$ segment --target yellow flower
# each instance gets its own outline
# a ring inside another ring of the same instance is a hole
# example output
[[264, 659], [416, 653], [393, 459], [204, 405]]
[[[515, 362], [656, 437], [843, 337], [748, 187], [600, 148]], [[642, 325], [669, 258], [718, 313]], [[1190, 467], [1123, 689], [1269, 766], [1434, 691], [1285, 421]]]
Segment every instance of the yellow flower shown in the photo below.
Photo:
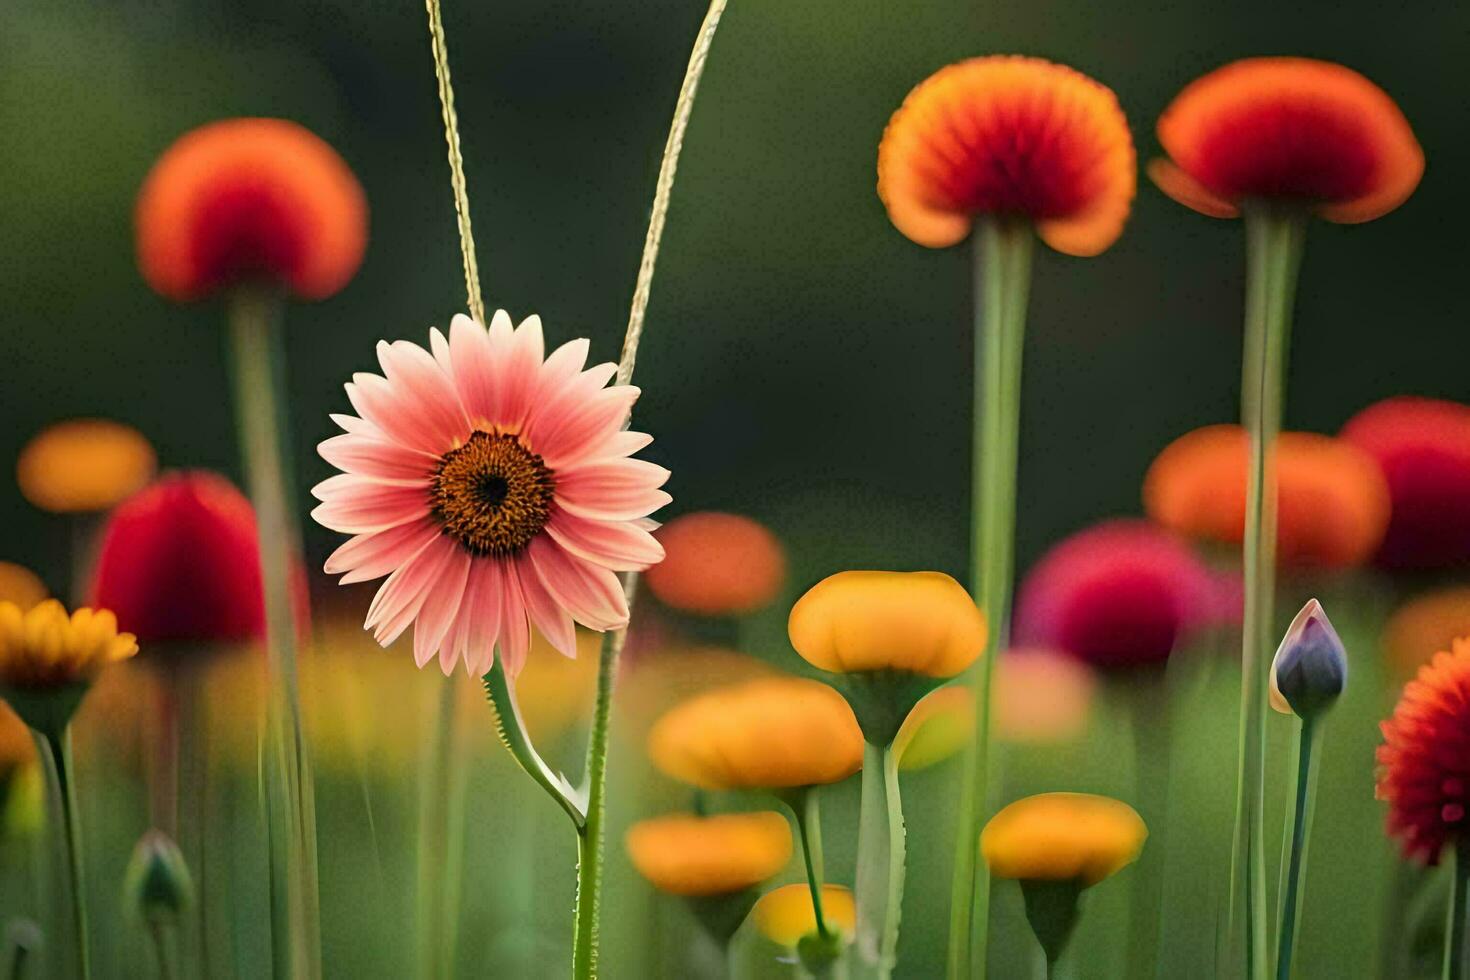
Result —
[[12, 602], [23, 610], [28, 610], [46, 598], [50, 594], [42, 580], [31, 570], [18, 564], [0, 561], [0, 601]]
[[62, 513], [105, 511], [148, 484], [156, 470], [156, 456], [146, 437], [131, 427], [105, 419], [77, 419], [57, 423], [41, 431], [22, 449], [17, 466], [17, 479], [23, 496], [38, 509]]
[[828, 577], [809, 590], [793, 607], [788, 626], [791, 643], [802, 657], [819, 669], [840, 673], [899, 671], [939, 678], [952, 677], [967, 668], [982, 653], [986, 638], [986, 621], [965, 589], [948, 575], [932, 572], [845, 571]]
[[59, 601], [45, 600], [26, 612], [13, 602], [0, 601], [0, 685], [14, 689], [49, 688], [90, 682], [107, 665], [133, 656], [138, 648], [133, 634], [118, 632], [116, 618], [110, 611], [81, 608], [69, 616]]
[[1114, 799], [1082, 793], [1044, 793], [1015, 801], [993, 816], [981, 834], [980, 851], [995, 878], [1029, 880], [1079, 881], [1083, 887], [1091, 887], [1137, 859], [1148, 833], [1142, 819], [1130, 806]]
[[826, 784], [844, 780], [862, 767], [863, 739], [850, 707], [834, 689], [815, 681], [785, 677], [756, 680], [710, 691], [690, 699], [670, 710], [655, 724], [648, 738], [649, 753], [656, 765], [668, 775], [706, 789], [781, 789]]
[[792, 853], [791, 830], [785, 817], [772, 811], [701, 816], [679, 813], [637, 822], [627, 832], [625, 843], [634, 867], [659, 890], [680, 896], [704, 896], [728, 894], [750, 888], [784, 869]]
[[907, 716], [894, 741], [894, 751], [898, 755], [900, 768], [904, 770], [918, 770], [937, 764], [958, 752], [968, 741], [975, 724], [974, 696], [967, 687], [956, 685], [941, 688], [924, 697]]
[[[797, 946], [801, 939], [816, 930], [816, 923], [809, 885], [803, 883], [784, 885], [763, 895], [752, 908], [752, 920], [762, 934], [779, 945], [790, 948]], [[849, 889], [838, 885], [827, 884], [821, 889], [824, 920], [828, 929], [850, 936], [855, 928], [855, 906], [853, 894]]]

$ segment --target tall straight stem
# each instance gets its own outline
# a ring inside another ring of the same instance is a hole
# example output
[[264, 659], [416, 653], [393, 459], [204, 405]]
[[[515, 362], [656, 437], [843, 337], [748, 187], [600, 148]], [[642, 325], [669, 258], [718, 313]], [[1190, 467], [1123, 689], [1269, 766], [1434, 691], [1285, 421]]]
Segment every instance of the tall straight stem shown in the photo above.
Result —
[[428, 745], [419, 788], [418, 881], [418, 976], [423, 980], [434, 980], [454, 975], [460, 910], [461, 880], [466, 759], [459, 737], [458, 690], [453, 678], [446, 678], [439, 687], [434, 716], [435, 735]]
[[1290, 977], [1296, 932], [1302, 903], [1301, 882], [1306, 867], [1307, 845], [1311, 822], [1312, 800], [1315, 790], [1314, 750], [1317, 744], [1319, 731], [1314, 718], [1302, 718], [1298, 740], [1294, 803], [1290, 826], [1289, 849], [1283, 885], [1279, 901], [1279, 922], [1276, 973], [1277, 980], [1286, 980]]
[[1462, 841], [1455, 845], [1455, 859], [1451, 897], [1446, 926], [1446, 938], [1442, 974], [1443, 980], [1465, 980], [1467, 973], [1467, 934], [1470, 930], [1470, 844]]
[[881, 747], [865, 743], [861, 798], [856, 889], [857, 942], [860, 959], [871, 975], [883, 980], [891, 975], [896, 963], [905, 867], [905, 835], [896, 755], [891, 745]]
[[70, 906], [77, 973], [81, 980], [87, 980], [91, 973], [86, 893], [74, 767], [71, 758], [70, 737], [64, 730], [36, 733], [37, 748], [48, 775], [60, 819], [62, 835], [61, 848], [71, 901]]
[[298, 977], [320, 976], [320, 955], [314, 807], [309, 760], [303, 732], [296, 669], [296, 627], [291, 598], [291, 569], [298, 553], [298, 529], [291, 516], [283, 437], [287, 429], [282, 389], [284, 378], [279, 296], [264, 288], [240, 287], [231, 295], [229, 313], [235, 405], [249, 491], [256, 515], [266, 615], [268, 680], [266, 769], [272, 864], [273, 945], [278, 973]]
[[974, 433], [972, 480], [971, 588], [989, 621], [986, 653], [971, 674], [977, 708], [977, 723], [966, 753], [954, 852], [947, 975], [952, 980], [965, 980], [973, 974], [985, 975], [989, 903], [988, 872], [977, 864], [978, 832], [989, 803], [991, 694], [995, 661], [1007, 642], [1012, 588], [1023, 339], [1035, 236], [1026, 223], [985, 220], [979, 223], [973, 244], [975, 362]]
[[1241, 400], [1242, 422], [1249, 435], [1250, 446], [1244, 550], [1245, 605], [1242, 632], [1242, 686], [1236, 812], [1231, 871], [1232, 921], [1240, 921], [1244, 930], [1245, 976], [1258, 979], [1267, 976], [1268, 950], [1264, 826], [1266, 661], [1272, 647], [1275, 576], [1276, 513], [1275, 444], [1281, 426], [1290, 322], [1304, 228], [1302, 215], [1264, 208], [1246, 209], [1247, 253], [1247, 296]]

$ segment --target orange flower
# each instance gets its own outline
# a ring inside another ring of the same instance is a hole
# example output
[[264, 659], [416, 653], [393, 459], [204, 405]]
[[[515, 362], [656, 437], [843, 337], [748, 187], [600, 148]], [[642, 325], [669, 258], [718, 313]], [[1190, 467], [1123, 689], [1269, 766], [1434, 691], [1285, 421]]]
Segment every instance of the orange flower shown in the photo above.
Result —
[[37, 508], [56, 513], [94, 512], [107, 510], [146, 485], [155, 473], [156, 457], [149, 440], [132, 427], [105, 419], [75, 419], [56, 423], [42, 430], [25, 445], [17, 462], [17, 479], [22, 495]]
[[760, 679], [719, 689], [691, 698], [664, 715], [654, 726], [647, 741], [653, 762], [668, 775], [706, 789], [782, 789], [826, 784], [843, 780], [862, 768], [863, 739], [850, 706], [834, 689], [815, 681], [791, 677]]
[[1243, 202], [1253, 199], [1307, 204], [1327, 220], [1343, 223], [1367, 222], [1394, 209], [1415, 190], [1424, 169], [1424, 154], [1400, 109], [1384, 91], [1361, 75], [1339, 64], [1302, 58], [1251, 58], [1228, 64], [1190, 83], [1158, 119], [1159, 140], [1170, 159], [1152, 161], [1148, 174], [1168, 196], [1195, 210], [1214, 217], [1236, 217]]
[[42, 580], [31, 570], [18, 564], [0, 561], [0, 601], [9, 601], [20, 607], [23, 611], [28, 610], [49, 596], [49, 592]]
[[1441, 589], [1415, 598], [1397, 608], [1384, 627], [1381, 643], [1390, 665], [1401, 675], [1411, 675], [1432, 658], [1435, 653], [1449, 649], [1456, 638], [1470, 636], [1470, 586], [1459, 586]]
[[[1286, 432], [1276, 442], [1278, 490], [1278, 563], [1295, 567], [1351, 567], [1370, 559], [1383, 537], [1389, 519], [1390, 501], [1383, 475], [1372, 458], [1342, 440], [1312, 433]], [[1162, 450], [1149, 469], [1143, 487], [1144, 508], [1155, 521], [1186, 536], [1232, 545], [1241, 544], [1244, 533], [1249, 442], [1245, 429], [1234, 425], [1212, 425], [1187, 433]]]
[[175, 302], [197, 299], [242, 281], [262, 280], [282, 285], [303, 299], [322, 299], [339, 291], [358, 269], [366, 245], [367, 209], [362, 189], [346, 164], [327, 143], [297, 124], [278, 119], [242, 118], [213, 122], [183, 135], [159, 158], [143, 184], [136, 207], [136, 241], [140, 270], [152, 289]]
[[[802, 939], [816, 930], [816, 920], [809, 885], [795, 882], [770, 891], [758, 900], [751, 913], [752, 921], [764, 936], [779, 945], [794, 948]], [[854, 894], [843, 886], [828, 884], [822, 888], [823, 917], [826, 925], [844, 936], [852, 936], [856, 923]]]
[[636, 823], [627, 832], [625, 843], [634, 867], [660, 891], [683, 896], [702, 896], [728, 894], [750, 888], [780, 872], [792, 854], [792, 837], [786, 817], [771, 811], [704, 816], [673, 814]]
[[1439, 652], [1405, 688], [1391, 718], [1381, 725], [1385, 741], [1376, 752], [1380, 767], [1376, 796], [1389, 804], [1388, 831], [1401, 842], [1405, 855], [1426, 864], [1435, 864], [1446, 844], [1470, 841], [1470, 694], [1470, 638], [1454, 642], [1452, 652]]
[[1005, 879], [1075, 881], [1088, 888], [1109, 877], [1137, 859], [1147, 837], [1147, 828], [1137, 812], [1125, 803], [1105, 797], [1085, 793], [1053, 792], [1022, 798], [1003, 808], [988, 822], [981, 835], [980, 850], [994, 877]]
[[766, 528], [754, 520], [734, 514], [701, 511], [679, 517], [662, 526], [656, 536], [665, 549], [664, 561], [647, 569], [643, 579], [660, 601], [673, 608], [704, 615], [737, 615], [753, 612], [773, 602], [785, 581], [785, 559], [779, 540]]
[[1082, 256], [1098, 255], [1121, 235], [1136, 189], [1136, 155], [1123, 111], [1111, 89], [1070, 68], [1027, 56], [991, 56], [964, 61], [944, 68], [917, 85], [892, 117], [880, 143], [878, 158], [878, 194], [898, 230], [920, 246], [947, 247], [966, 238], [976, 216], [1021, 217], [1033, 222], [1040, 237], [1056, 251]]

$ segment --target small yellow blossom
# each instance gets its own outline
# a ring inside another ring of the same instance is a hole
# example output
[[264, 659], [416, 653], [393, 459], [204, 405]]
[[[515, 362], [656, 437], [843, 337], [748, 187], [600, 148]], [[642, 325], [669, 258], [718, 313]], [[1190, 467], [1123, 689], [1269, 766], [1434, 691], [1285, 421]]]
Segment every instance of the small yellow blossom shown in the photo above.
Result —
[[950, 576], [935, 572], [844, 571], [828, 577], [809, 590], [793, 607], [788, 626], [791, 643], [801, 656], [819, 669], [840, 673], [898, 671], [938, 678], [953, 677], [974, 662], [983, 650], [986, 638], [986, 621], [965, 589]]
[[[783, 886], [765, 894], [757, 902], [751, 912], [752, 920], [759, 931], [770, 940], [782, 946], [794, 949], [803, 937], [816, 931], [816, 921], [809, 886], [803, 882]], [[827, 883], [822, 890], [823, 917], [827, 928], [846, 936], [852, 935], [855, 928], [855, 904], [853, 894], [848, 888]]]
[[993, 816], [981, 834], [980, 850], [994, 877], [1006, 879], [1080, 881], [1083, 887], [1092, 887], [1137, 859], [1147, 835], [1146, 826], [1133, 808], [1115, 799], [1083, 793], [1044, 793], [1015, 801]]
[[110, 611], [81, 608], [68, 616], [62, 604], [54, 599], [44, 601], [27, 611], [12, 602], [0, 601], [0, 686], [21, 689], [46, 688], [90, 682], [107, 664], [133, 657], [138, 648], [133, 634], [118, 632], [116, 618]]
[[38, 433], [23, 449], [17, 462], [17, 479], [23, 496], [38, 509], [61, 513], [79, 513], [105, 511], [142, 488], [151, 480], [156, 468], [156, 455], [145, 436], [127, 425], [104, 419], [75, 419], [54, 424]]
[[683, 896], [706, 896], [727, 894], [744, 890], [770, 878], [785, 867], [792, 853], [791, 829], [784, 815], [771, 811], [700, 816], [678, 813], [634, 823], [624, 839], [633, 866], [660, 891]]

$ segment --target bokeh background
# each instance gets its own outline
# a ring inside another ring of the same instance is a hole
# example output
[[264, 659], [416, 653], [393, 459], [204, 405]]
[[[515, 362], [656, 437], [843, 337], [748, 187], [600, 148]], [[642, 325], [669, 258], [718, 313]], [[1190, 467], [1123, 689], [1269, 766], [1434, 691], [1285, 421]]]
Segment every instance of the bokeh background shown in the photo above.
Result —
[[[1360, 406], [1393, 393], [1470, 396], [1463, 301], [1470, 212], [1470, 96], [1461, 84], [1470, 10], [1464, 3], [1289, 5], [1261, 0], [1226, 3], [826, 0], [731, 0], [690, 127], [639, 365], [638, 425], [657, 436], [647, 455], [672, 469], [673, 512], [714, 508], [747, 512], [772, 526], [790, 548], [789, 598], [839, 567], [936, 568], [963, 577], [968, 560], [971, 382], [969, 254], [919, 250], [890, 228], [874, 192], [875, 148], [888, 116], [915, 83], [942, 64], [974, 54], [1016, 51], [1067, 62], [1115, 88], [1145, 160], [1158, 150], [1151, 124], [1174, 93], [1196, 75], [1238, 56], [1281, 53], [1333, 58], [1366, 73], [1398, 100], [1425, 148], [1429, 167], [1419, 191], [1400, 209], [1366, 227], [1311, 226], [1290, 367], [1289, 427], [1333, 431]], [[185, 129], [225, 115], [272, 115], [300, 121], [335, 145], [363, 181], [371, 207], [371, 242], [361, 274], [333, 300], [288, 309], [290, 381], [300, 514], [328, 468], [315, 454], [352, 371], [372, 370], [378, 338], [423, 340], [465, 303], [423, 7], [403, 2], [13, 0], [0, 5], [0, 459], [9, 462], [35, 430], [60, 417], [100, 414], [132, 423], [153, 440], [166, 467], [205, 466], [239, 476], [217, 306], [174, 307], [151, 293], [135, 272], [131, 239], [132, 197], [155, 156]], [[543, 316], [551, 340], [589, 336], [600, 359], [616, 359], [669, 114], [704, 4], [687, 0], [448, 2], [445, 13], [487, 304]], [[1237, 414], [1243, 239], [1238, 226], [1189, 213], [1144, 184], [1124, 238], [1096, 260], [1039, 252], [1027, 340], [1018, 550], [1022, 569], [1052, 540], [1099, 517], [1137, 512], [1139, 480], [1152, 456], [1175, 435]], [[0, 557], [33, 566], [61, 589], [70, 560], [67, 530], [0, 479]], [[913, 977], [938, 966], [945, 888], [934, 886], [905, 919]], [[349, 909], [328, 914], [328, 948], [340, 964], [382, 965]], [[554, 885], [544, 918], [559, 923], [570, 873], [569, 844], [555, 827], [533, 850]], [[947, 882], [947, 834], [915, 849], [913, 882]], [[780, 661], [785, 602], [750, 634]], [[660, 947], [627, 937], [612, 960], [644, 969]], [[1377, 809], [1361, 799], [1341, 839], [1376, 833]], [[309, 565], [318, 569], [335, 536], [308, 526]], [[478, 871], [490, 873], [499, 833], [475, 837]], [[847, 862], [841, 818], [833, 818], [829, 862]], [[494, 952], [480, 935], [462, 950], [466, 965]], [[690, 921], [674, 918], [659, 942], [676, 948]], [[647, 799], [623, 800], [621, 818], [652, 812]], [[505, 767], [476, 774], [491, 790], [513, 774]], [[344, 821], [361, 830], [355, 796], [343, 794]], [[1350, 943], [1321, 976], [1365, 953]], [[409, 819], [373, 832], [412, 834]], [[1233, 738], [1228, 704], [1217, 729]], [[1037, 766], [1084, 764], [1066, 755]]]

